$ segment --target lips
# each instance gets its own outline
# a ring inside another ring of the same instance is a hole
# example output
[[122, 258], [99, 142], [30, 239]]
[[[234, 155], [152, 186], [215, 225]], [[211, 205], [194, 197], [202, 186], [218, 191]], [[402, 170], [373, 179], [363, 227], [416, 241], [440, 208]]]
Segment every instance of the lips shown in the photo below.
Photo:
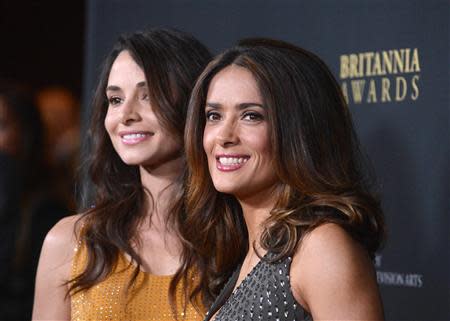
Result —
[[134, 145], [146, 140], [150, 137], [154, 135], [154, 133], [146, 131], [135, 131], [131, 132], [119, 132], [119, 136], [120, 136], [123, 143], [127, 145]]
[[250, 157], [251, 156], [245, 155], [231, 155], [227, 154], [229, 155], [217, 155], [216, 158], [216, 166], [218, 170], [223, 171], [234, 171], [239, 169], [244, 166]]

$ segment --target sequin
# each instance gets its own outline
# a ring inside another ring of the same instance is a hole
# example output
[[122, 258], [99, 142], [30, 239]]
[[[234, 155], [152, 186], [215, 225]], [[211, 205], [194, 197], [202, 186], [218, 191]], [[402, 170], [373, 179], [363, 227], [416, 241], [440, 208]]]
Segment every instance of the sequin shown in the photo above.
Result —
[[[141, 271], [132, 287], [127, 291], [127, 285], [133, 273], [133, 268], [129, 268], [129, 262], [121, 255], [113, 272], [105, 280], [88, 290], [71, 295], [71, 320], [76, 321], [132, 321], [143, 320], [154, 321], [158, 320], [165, 321], [176, 320], [168, 300], [168, 290], [172, 276], [157, 276]], [[176, 290], [177, 312], [177, 319], [181, 321], [202, 320], [203, 318], [192, 305], [188, 304], [185, 311], [182, 307], [182, 298], [183, 291], [181, 287]], [[77, 247], [72, 267], [72, 277], [78, 275], [86, 263], [87, 256], [85, 247]]]
[[[271, 320], [282, 321], [305, 320], [311, 321], [312, 317], [295, 301], [290, 287], [289, 274], [290, 265], [292, 260], [289, 258], [280, 261], [271, 263], [263, 260], [258, 263], [254, 268], [243, 280], [236, 288], [234, 283], [237, 278], [231, 278], [225, 288], [229, 286], [235, 289], [225, 303], [217, 313], [214, 311], [215, 317], [214, 321], [245, 321], [256, 320], [267, 321]], [[234, 275], [239, 275], [239, 269], [235, 271]], [[204, 320], [209, 321], [212, 313]]]

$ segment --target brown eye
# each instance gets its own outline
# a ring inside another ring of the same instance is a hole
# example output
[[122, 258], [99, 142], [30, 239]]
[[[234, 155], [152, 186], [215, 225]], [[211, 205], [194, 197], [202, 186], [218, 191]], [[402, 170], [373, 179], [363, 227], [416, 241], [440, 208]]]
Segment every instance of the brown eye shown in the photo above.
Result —
[[210, 111], [206, 113], [206, 117], [207, 121], [216, 121], [220, 120], [220, 114], [218, 112]]
[[109, 105], [114, 106], [119, 104], [123, 101], [122, 100], [121, 98], [116, 96], [111, 96], [113, 97], [108, 98]]
[[249, 121], [259, 121], [264, 119], [263, 115], [259, 114], [261, 113], [253, 112], [247, 112], [243, 114], [243, 119]]

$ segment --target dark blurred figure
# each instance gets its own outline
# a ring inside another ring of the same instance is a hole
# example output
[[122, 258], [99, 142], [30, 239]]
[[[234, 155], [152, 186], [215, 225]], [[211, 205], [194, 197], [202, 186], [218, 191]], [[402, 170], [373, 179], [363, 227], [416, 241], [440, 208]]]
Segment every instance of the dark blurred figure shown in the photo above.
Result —
[[37, 98], [37, 106], [40, 112], [44, 128], [44, 145], [46, 164], [51, 170], [52, 176], [51, 178], [55, 192], [58, 193], [59, 198], [63, 200], [73, 208], [75, 208], [74, 193], [75, 172], [78, 165], [78, 155], [80, 143], [80, 132], [79, 130], [80, 108], [78, 100], [70, 90], [64, 87], [58, 86], [49, 86], [38, 91]]
[[50, 173], [44, 159], [43, 129], [39, 112], [35, 105], [31, 92], [19, 86], [0, 80], [0, 288], [0, 320], [4, 321], [13, 320], [30, 320], [31, 314], [34, 286], [34, 277], [38, 261], [40, 248], [47, 231], [52, 226], [62, 217], [69, 214], [67, 206], [53, 191], [49, 183]]

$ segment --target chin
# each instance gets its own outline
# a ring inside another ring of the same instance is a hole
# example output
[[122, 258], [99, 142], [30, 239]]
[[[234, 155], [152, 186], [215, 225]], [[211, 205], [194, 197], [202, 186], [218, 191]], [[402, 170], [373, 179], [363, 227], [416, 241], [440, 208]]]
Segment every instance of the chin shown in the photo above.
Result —
[[123, 160], [123, 163], [124, 161], [125, 165], [130, 166], [139, 166], [140, 164], [140, 162], [128, 161]]
[[121, 157], [121, 160], [127, 165], [132, 166], [136, 166], [141, 165], [144, 161], [143, 159], [134, 157]]
[[227, 194], [234, 195], [238, 194], [240, 189], [238, 186], [233, 185], [235, 184], [232, 184], [214, 183], [214, 186], [217, 191], [223, 193]]

